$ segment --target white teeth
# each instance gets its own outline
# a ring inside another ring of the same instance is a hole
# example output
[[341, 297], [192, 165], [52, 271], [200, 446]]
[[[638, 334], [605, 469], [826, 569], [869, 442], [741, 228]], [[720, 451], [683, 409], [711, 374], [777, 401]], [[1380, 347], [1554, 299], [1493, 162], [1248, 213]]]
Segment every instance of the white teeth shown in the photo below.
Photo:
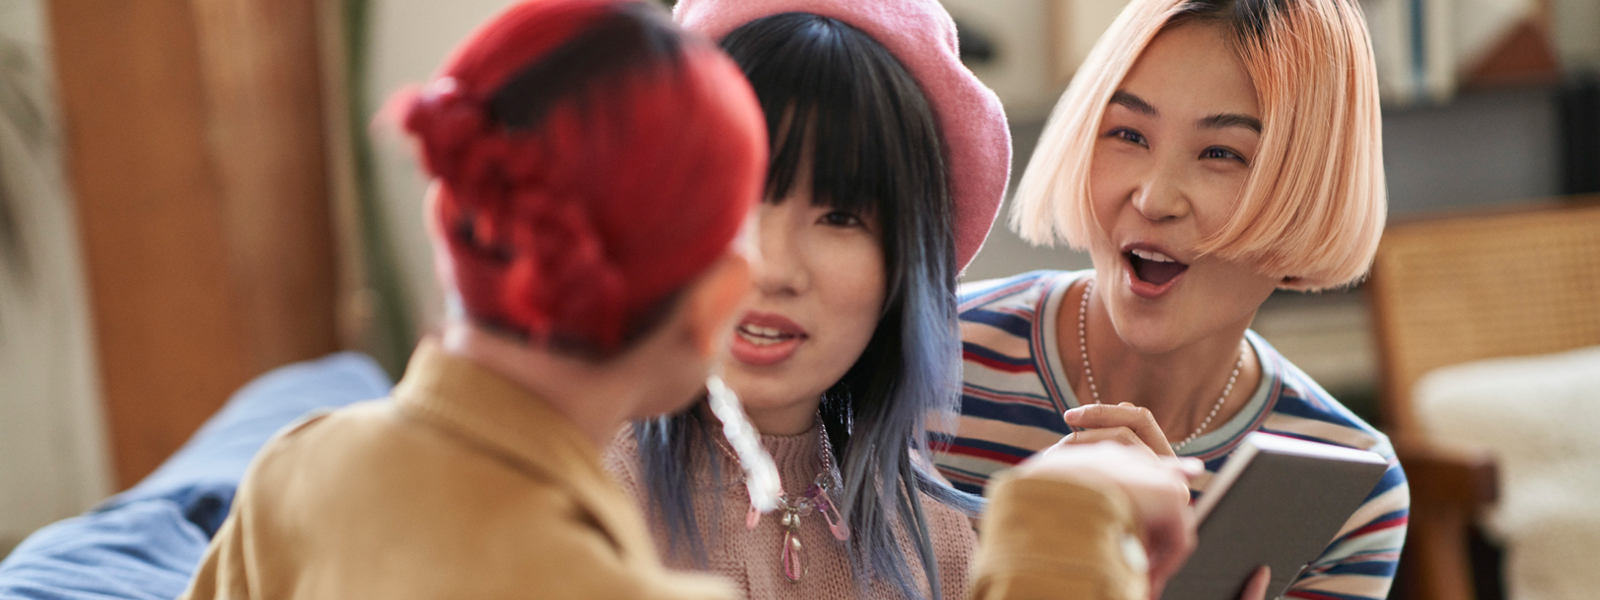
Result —
[[777, 329], [746, 324], [741, 326], [740, 330], [753, 336], [776, 338], [783, 336], [783, 332]]
[[1177, 260], [1158, 252], [1135, 249], [1130, 252], [1136, 256], [1142, 259], [1154, 262], [1175, 263]]
[[783, 340], [777, 338], [757, 336], [750, 333], [741, 328], [737, 333], [742, 338], [754, 345], [759, 346], [766, 346], [779, 343]]
[[739, 336], [752, 344], [759, 346], [764, 346], [776, 344], [790, 340], [793, 336], [775, 328], [763, 327], [750, 324], [743, 324], [738, 327], [736, 332]]

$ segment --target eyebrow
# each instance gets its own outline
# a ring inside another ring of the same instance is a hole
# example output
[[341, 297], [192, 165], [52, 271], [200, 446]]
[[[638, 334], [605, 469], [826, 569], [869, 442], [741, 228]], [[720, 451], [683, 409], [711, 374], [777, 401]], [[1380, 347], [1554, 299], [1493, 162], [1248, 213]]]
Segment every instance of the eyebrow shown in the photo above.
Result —
[[1219, 129], [1231, 127], [1240, 127], [1252, 130], [1259, 135], [1262, 131], [1262, 124], [1259, 119], [1245, 115], [1235, 114], [1217, 114], [1198, 120], [1199, 127], [1206, 129]]
[[[1225, 113], [1210, 116], [1199, 120], [1196, 125], [1205, 129], [1222, 129], [1232, 127], [1240, 127], [1248, 129], [1258, 134], [1262, 132], [1263, 127], [1260, 119], [1242, 114]], [[1159, 111], [1145, 100], [1134, 94], [1121, 90], [1114, 92], [1108, 104], [1120, 105], [1139, 113], [1149, 116], [1159, 116]]]
[[1159, 112], [1151, 105], [1141, 98], [1135, 95], [1124, 91], [1118, 90], [1112, 96], [1109, 102], [1110, 104], [1121, 105], [1136, 112], [1150, 116], [1159, 116]]

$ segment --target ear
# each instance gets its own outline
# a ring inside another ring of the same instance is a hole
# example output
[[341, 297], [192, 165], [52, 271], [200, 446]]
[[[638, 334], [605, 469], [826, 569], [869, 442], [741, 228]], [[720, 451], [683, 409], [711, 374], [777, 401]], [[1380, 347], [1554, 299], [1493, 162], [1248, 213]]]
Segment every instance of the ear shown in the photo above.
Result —
[[440, 195], [444, 193], [442, 181], [436, 178], [430, 181], [425, 193], [423, 205], [423, 220], [426, 232], [431, 242], [437, 245], [444, 243], [443, 233], [444, 229], [440, 219], [440, 206], [442, 199]]
[[446, 193], [440, 180], [434, 178], [427, 189], [423, 205], [423, 218], [427, 235], [432, 249], [435, 276], [442, 289], [444, 296], [448, 299], [459, 295], [456, 289], [456, 280], [454, 272], [454, 260], [447, 245], [448, 241], [444, 233], [446, 229], [441, 221], [440, 207], [442, 194]]
[[687, 300], [685, 308], [686, 324], [693, 348], [700, 358], [711, 359], [722, 351], [729, 338], [729, 328], [739, 306], [750, 286], [751, 269], [748, 259], [736, 252], [731, 251], [724, 254], [708, 271], [695, 286]]

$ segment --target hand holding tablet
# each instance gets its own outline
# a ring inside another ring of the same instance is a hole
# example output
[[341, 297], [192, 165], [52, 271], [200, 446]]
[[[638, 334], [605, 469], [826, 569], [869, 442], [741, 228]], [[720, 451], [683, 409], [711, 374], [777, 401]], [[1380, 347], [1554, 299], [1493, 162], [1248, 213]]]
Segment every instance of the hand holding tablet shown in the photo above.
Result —
[[1389, 465], [1383, 457], [1371, 452], [1257, 432], [1249, 434], [1214, 478], [1195, 506], [1199, 539], [1194, 553], [1169, 583], [1163, 600], [1232, 600], [1244, 585], [1263, 564], [1272, 567], [1266, 597], [1275, 598], [1284, 593], [1304, 567], [1324, 550], [1381, 479]]

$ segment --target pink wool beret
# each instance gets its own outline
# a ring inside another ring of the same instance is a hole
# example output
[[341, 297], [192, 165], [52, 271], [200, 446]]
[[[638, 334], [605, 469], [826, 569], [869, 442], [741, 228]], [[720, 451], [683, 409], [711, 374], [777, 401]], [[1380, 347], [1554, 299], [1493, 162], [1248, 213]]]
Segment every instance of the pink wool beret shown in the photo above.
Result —
[[863, 31], [888, 49], [907, 69], [920, 86], [935, 112], [944, 142], [954, 206], [957, 266], [964, 270], [981, 247], [995, 219], [1009, 180], [1012, 147], [1004, 109], [997, 96], [960, 62], [955, 23], [937, 0], [679, 0], [673, 16], [685, 28], [718, 40], [744, 24], [768, 16], [792, 12], [808, 13], [836, 19]]

